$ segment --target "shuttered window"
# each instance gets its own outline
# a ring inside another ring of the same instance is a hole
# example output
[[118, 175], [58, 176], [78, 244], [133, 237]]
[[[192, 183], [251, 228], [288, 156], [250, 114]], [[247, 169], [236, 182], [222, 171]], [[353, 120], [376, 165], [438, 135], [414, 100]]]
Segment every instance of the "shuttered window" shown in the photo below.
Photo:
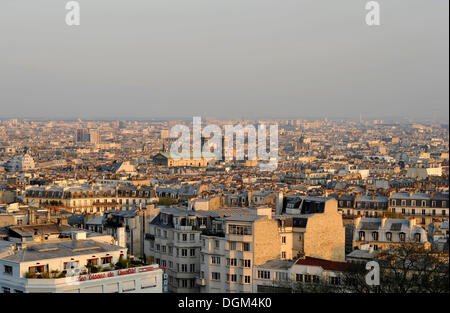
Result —
[[100, 286], [94, 286], [85, 288], [83, 292], [86, 293], [103, 293], [103, 290], [102, 285], [98, 285]]
[[135, 281], [133, 280], [131, 281], [127, 281], [122, 283], [122, 290], [125, 291], [130, 291], [135, 290]]
[[148, 288], [156, 287], [157, 283], [157, 278], [155, 277], [151, 277], [149, 278], [143, 279], [141, 283], [141, 289]]
[[111, 283], [113, 284], [109, 284], [105, 286], [105, 291], [103, 292], [108, 293], [117, 293], [119, 292], [119, 288], [118, 283]]

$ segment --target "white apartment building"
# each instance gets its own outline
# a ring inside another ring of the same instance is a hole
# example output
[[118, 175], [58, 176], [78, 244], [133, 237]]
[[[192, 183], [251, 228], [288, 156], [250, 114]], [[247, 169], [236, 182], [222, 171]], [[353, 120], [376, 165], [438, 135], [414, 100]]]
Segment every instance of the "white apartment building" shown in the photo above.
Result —
[[50, 243], [29, 244], [22, 248], [0, 250], [0, 291], [4, 293], [161, 293], [163, 289], [163, 279], [164, 269], [155, 264], [152, 265], [117, 269], [111, 265], [128, 256], [125, 248], [96, 241], [85, 239], [85, 232], [80, 232], [75, 234], [72, 240], [62, 240]]
[[24, 155], [17, 155], [8, 160], [4, 166], [6, 170], [10, 172], [19, 171], [23, 171], [30, 170], [35, 168], [35, 164], [33, 159], [30, 155], [26, 154]]
[[201, 245], [200, 236], [203, 228], [197, 227], [196, 222], [197, 218], [193, 212], [188, 213], [188, 211], [181, 208], [161, 207], [160, 214], [153, 219], [149, 224], [148, 232], [146, 235], [146, 245], [145, 250], [146, 255], [152, 257], [155, 262], [167, 269], [168, 279], [168, 292], [179, 292], [190, 293], [197, 292], [200, 290], [195, 280], [199, 277], [200, 265], [199, 259]]

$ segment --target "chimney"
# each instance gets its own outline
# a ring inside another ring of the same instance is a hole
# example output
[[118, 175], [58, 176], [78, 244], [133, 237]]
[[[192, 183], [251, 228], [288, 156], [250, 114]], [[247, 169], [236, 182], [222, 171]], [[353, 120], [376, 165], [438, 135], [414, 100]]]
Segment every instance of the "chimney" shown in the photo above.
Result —
[[86, 240], [86, 232], [84, 231], [73, 231], [72, 234], [72, 240]]
[[354, 222], [354, 226], [355, 228], [358, 227], [359, 224], [361, 220], [361, 215], [359, 215], [355, 217]]
[[381, 227], [384, 228], [386, 220], [387, 220], [387, 218], [384, 214], [383, 217], [381, 219]]

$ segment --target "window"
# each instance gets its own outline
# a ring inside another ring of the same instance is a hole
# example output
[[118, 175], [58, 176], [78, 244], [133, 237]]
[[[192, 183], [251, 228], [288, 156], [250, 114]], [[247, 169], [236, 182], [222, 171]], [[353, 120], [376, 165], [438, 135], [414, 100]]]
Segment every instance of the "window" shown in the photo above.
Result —
[[246, 284], [250, 284], [251, 280], [250, 281], [250, 276], [244, 276], [244, 283]]
[[303, 282], [303, 274], [296, 274], [296, 281], [301, 282]]
[[416, 200], [412, 200], [411, 202], [411, 206], [416, 206]]
[[421, 203], [421, 205], [422, 207], [426, 207], [426, 202], [424, 199]]
[[286, 244], [286, 236], [283, 236], [282, 239], [282, 244]]
[[166, 253], [166, 249], [167, 249], [165, 245], [163, 245], [162, 248], [162, 253]]
[[251, 260], [249, 259], [245, 259], [244, 262], [244, 267], [249, 268], [251, 267]]
[[284, 272], [275, 272], [275, 280], [280, 281], [287, 281], [288, 279], [288, 273]]
[[190, 272], [193, 272], [191, 273], [195, 272], [195, 264], [190, 264]]
[[338, 277], [330, 277], [330, 283], [333, 285], [340, 285], [340, 278]]
[[392, 241], [392, 233], [391, 232], [387, 232], [386, 235], [386, 240], [388, 241]]
[[441, 213], [444, 217], [446, 215], [446, 211], [444, 210], [443, 209]]
[[220, 241], [219, 240], [215, 240], [215, 247], [216, 249], [220, 248]]
[[312, 278], [311, 275], [304, 275], [304, 282], [307, 283], [311, 283], [312, 280], [310, 279]]
[[414, 240], [418, 242], [420, 242], [421, 238], [421, 234], [419, 233], [415, 233], [414, 236]]
[[432, 207], [436, 207], [436, 201], [432, 201]]
[[231, 277], [231, 282], [236, 282], [237, 280], [237, 275], [235, 274], [230, 275]]
[[8, 275], [12, 275], [13, 274], [13, 270], [12, 266], [4, 265], [4, 274]]
[[107, 256], [109, 257], [102, 257], [101, 259], [101, 263], [104, 264], [110, 264], [112, 261], [112, 256]]
[[406, 200], [401, 200], [401, 206], [406, 206]]
[[181, 272], [187, 272], [187, 264], [182, 264], [181, 267]]
[[411, 212], [412, 215], [415, 215], [415, 209], [412, 209]]
[[190, 234], [190, 241], [195, 241], [195, 234]]
[[187, 234], [182, 234], [182, 241], [187, 241]]
[[211, 263], [214, 264], [220, 264], [220, 257], [216, 256], [211, 256]]
[[245, 243], [247, 242], [243, 243], [243, 250], [246, 251], [250, 251], [250, 243]]
[[195, 256], [195, 249], [190, 249], [190, 255], [191, 257]]
[[404, 208], [402, 208], [402, 214], [406, 214], [406, 209]]
[[447, 202], [446, 201], [442, 201], [442, 207], [445, 208], [447, 206]]
[[227, 266], [237, 266], [237, 259], [235, 258], [229, 259], [231, 258], [227, 258]]
[[399, 232], [399, 237], [400, 241], [404, 242], [405, 240], [405, 233], [401, 232], [400, 234]]
[[372, 238], [374, 241], [378, 241], [378, 232], [372, 232]]
[[237, 225], [236, 225], [229, 225], [228, 230], [229, 234], [236, 235], [252, 235], [251, 226]]
[[364, 231], [360, 231], [359, 234], [359, 241], [364, 241], [365, 239], [365, 232]]
[[320, 277], [318, 275], [314, 275], [312, 276], [313, 280], [313, 283], [319, 283], [320, 281]]
[[258, 279], [270, 279], [270, 271], [258, 270]]
[[216, 272], [212, 272], [211, 274], [212, 276], [212, 280], [220, 280], [220, 273]]
[[236, 250], [236, 242], [229, 242], [229, 250]]
[[87, 265], [90, 266], [94, 266], [98, 265], [98, 258], [94, 258], [92, 259], [88, 259], [87, 262], [88, 260]]
[[187, 257], [187, 249], [181, 249], [182, 255], [182, 257]]
[[286, 253], [284, 250], [281, 254], [281, 258], [284, 259], [286, 259]]

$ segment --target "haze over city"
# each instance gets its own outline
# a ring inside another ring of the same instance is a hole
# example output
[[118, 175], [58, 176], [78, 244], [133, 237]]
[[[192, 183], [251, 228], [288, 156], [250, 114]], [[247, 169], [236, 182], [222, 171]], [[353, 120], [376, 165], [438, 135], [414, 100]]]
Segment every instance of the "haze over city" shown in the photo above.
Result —
[[3, 0], [0, 6], [0, 118], [84, 119], [175, 118], [198, 116], [214, 116], [218, 118], [341, 118], [358, 120], [361, 113], [364, 119], [427, 119], [448, 122], [448, 1], [381, 1], [381, 26], [369, 27], [364, 23], [365, 9], [362, 1], [294, 1], [254, 0], [236, 1], [203, 0], [181, 1], [177, 0], [129, 1], [107, 0], [81, 1], [81, 25], [73, 29], [64, 24], [64, 3], [56, 0], [39, 1]]

